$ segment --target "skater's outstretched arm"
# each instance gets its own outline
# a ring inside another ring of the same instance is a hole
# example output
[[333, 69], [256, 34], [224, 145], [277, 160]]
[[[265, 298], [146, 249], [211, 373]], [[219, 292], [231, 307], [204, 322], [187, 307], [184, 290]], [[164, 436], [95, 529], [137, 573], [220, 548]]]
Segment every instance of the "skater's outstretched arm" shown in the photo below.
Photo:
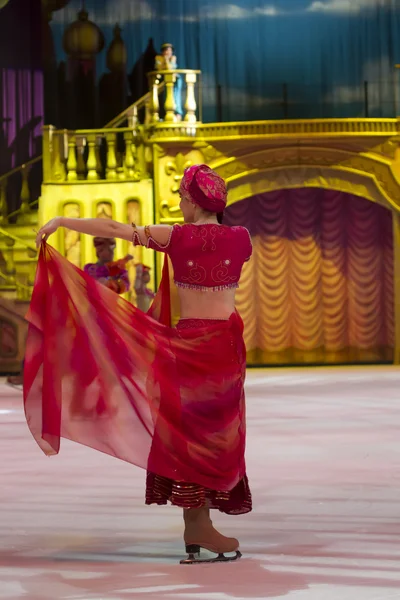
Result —
[[[56, 217], [47, 222], [39, 231], [36, 238], [36, 246], [39, 247], [42, 242], [47, 240], [50, 235], [57, 231], [58, 227], [64, 227], [74, 231], [94, 236], [124, 239], [131, 242], [136, 232], [141, 244], [146, 245], [149, 234], [149, 229], [141, 226], [123, 224], [110, 219], [98, 218], [76, 218]], [[166, 245], [170, 238], [172, 226], [167, 225], [151, 225], [151, 237], [161, 245]]]

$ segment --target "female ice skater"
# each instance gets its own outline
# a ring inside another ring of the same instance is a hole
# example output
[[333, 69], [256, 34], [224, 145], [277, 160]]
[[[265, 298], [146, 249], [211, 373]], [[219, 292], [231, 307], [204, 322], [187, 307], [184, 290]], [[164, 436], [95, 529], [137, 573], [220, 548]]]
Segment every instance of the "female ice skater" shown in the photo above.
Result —
[[[188, 556], [182, 563], [200, 562], [200, 547], [217, 554], [211, 561], [232, 560], [240, 557], [238, 540], [224, 536], [215, 529], [210, 518], [210, 508], [232, 515], [246, 514], [253, 507], [245, 467], [245, 406], [244, 399], [245, 353], [242, 322], [235, 308], [235, 294], [244, 262], [250, 259], [252, 248], [249, 232], [244, 227], [231, 227], [220, 224], [227, 200], [225, 181], [206, 165], [195, 165], [186, 170], [180, 186], [180, 206], [184, 219], [184, 225], [132, 226], [105, 219], [54, 218], [41, 228], [37, 237], [37, 245], [41, 247], [37, 275], [28, 319], [30, 323], [27, 346], [24, 393], [26, 416], [31, 431], [44, 453], [58, 454], [61, 436], [81, 443], [147, 469], [146, 504], [170, 503], [183, 508], [185, 545]], [[180, 320], [175, 328], [171, 328], [169, 295], [170, 275], [166, 258], [161, 285], [147, 315], [95, 282], [59, 255], [46, 241], [60, 226], [92, 236], [118, 238], [165, 253], [170, 260], [180, 300]]]

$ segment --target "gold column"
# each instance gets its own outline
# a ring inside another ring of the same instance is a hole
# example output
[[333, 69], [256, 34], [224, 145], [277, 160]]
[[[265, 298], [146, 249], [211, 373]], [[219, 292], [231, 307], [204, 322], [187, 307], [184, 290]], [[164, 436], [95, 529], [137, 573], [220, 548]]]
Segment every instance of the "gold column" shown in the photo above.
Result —
[[187, 92], [185, 105], [185, 109], [186, 113], [184, 119], [185, 122], [192, 123], [197, 122], [196, 113], [197, 106], [195, 96], [195, 84], [197, 80], [197, 75], [194, 73], [186, 73], [186, 78]]
[[67, 177], [65, 159], [68, 155], [68, 131], [66, 130], [52, 134], [51, 139], [51, 181], [65, 181]]
[[107, 160], [106, 179], [112, 180], [117, 178], [117, 173], [116, 147], [116, 135], [117, 134], [113, 133], [106, 134], [107, 146]]
[[[145, 103], [145, 115], [144, 124], [147, 125], [151, 122], [152, 118], [152, 111], [151, 113], [152, 104], [151, 99], [147, 99]], [[157, 101], [158, 99], [158, 93], [157, 95]]]
[[86, 138], [83, 136], [76, 136], [76, 142], [77, 164], [77, 172], [78, 180], [86, 180], [86, 167], [84, 154], [86, 143]]
[[165, 122], [176, 122], [175, 112], [176, 106], [175, 107], [174, 90], [174, 85], [176, 78], [176, 74], [172, 72], [170, 73], [165, 73], [164, 77], [166, 88], [165, 113]]
[[159, 105], [158, 82], [159, 84], [157, 76], [152, 76], [151, 81], [151, 101], [149, 109], [149, 117], [152, 122], [159, 122]]
[[97, 135], [96, 138], [95, 149], [96, 165], [96, 169], [98, 177], [98, 179], [101, 179], [102, 177], [103, 170], [101, 156], [101, 147], [103, 139], [102, 135]]
[[71, 134], [68, 139], [68, 148], [67, 171], [67, 181], [74, 181], [78, 180], [77, 169], [76, 146], [75, 135]]
[[53, 158], [53, 135], [54, 127], [50, 125], [44, 125], [42, 129], [42, 133], [43, 137], [42, 139], [43, 157], [42, 161], [43, 163], [43, 181], [45, 182], [53, 180], [52, 172]]
[[68, 130], [55, 130], [54, 126], [43, 126], [43, 140], [42, 144], [43, 150], [43, 182], [46, 183], [50, 181], [66, 181], [66, 163], [65, 158], [68, 157], [69, 145]]
[[87, 179], [91, 181], [100, 179], [97, 172], [97, 168], [96, 145], [96, 134], [89, 134], [87, 140], [88, 145], [87, 174]]
[[400, 363], [400, 213], [392, 211], [393, 227], [393, 243], [394, 259], [393, 274], [394, 282], [393, 280], [394, 288], [394, 318], [395, 336], [393, 360], [394, 364], [399, 365]]
[[135, 161], [133, 151], [133, 132], [131, 131], [124, 132], [125, 149], [124, 166], [127, 179], [128, 178], [134, 178], [134, 173]]

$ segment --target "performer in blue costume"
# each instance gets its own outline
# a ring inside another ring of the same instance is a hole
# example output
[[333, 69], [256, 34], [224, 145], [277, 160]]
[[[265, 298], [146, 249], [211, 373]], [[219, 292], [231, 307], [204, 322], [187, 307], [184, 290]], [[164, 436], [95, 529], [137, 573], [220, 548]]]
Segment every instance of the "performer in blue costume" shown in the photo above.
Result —
[[[155, 68], [157, 71], [168, 70], [175, 70], [178, 68], [177, 61], [172, 44], [168, 43], [164, 43], [161, 47], [161, 54], [156, 56], [155, 63]], [[174, 86], [175, 113], [178, 120], [182, 120], [183, 116], [182, 97], [182, 87], [183, 81], [181, 76], [177, 74]]]

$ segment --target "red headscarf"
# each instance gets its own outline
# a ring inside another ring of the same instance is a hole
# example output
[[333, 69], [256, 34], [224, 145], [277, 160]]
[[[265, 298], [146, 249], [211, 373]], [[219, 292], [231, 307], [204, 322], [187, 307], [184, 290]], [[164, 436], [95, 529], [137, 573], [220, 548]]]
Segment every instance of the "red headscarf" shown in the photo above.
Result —
[[185, 170], [180, 186], [180, 192], [182, 197], [208, 211], [218, 213], [223, 212], [226, 206], [227, 200], [227, 191], [225, 181], [214, 171], [206, 165], [202, 164], [192, 166]]

